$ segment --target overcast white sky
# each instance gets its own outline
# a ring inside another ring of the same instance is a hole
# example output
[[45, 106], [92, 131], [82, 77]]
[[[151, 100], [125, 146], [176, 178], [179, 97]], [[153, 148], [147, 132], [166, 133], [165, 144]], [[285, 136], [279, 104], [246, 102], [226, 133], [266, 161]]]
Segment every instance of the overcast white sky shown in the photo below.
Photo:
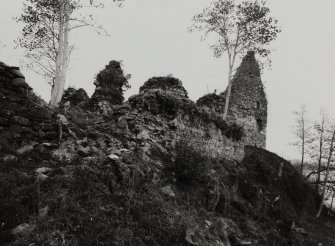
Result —
[[[127, 92], [127, 96], [138, 93], [138, 88], [151, 76], [172, 74], [182, 80], [184, 86], [188, 91], [191, 99], [195, 100], [209, 91], [223, 91], [227, 84], [227, 67], [225, 59], [214, 59], [208, 42], [200, 42], [200, 35], [187, 33], [187, 29], [190, 25], [192, 16], [200, 11], [209, 4], [210, 0], [126, 0], [124, 8], [117, 8], [109, 5], [104, 9], [96, 11], [95, 17], [107, 29], [111, 36], [107, 38], [96, 35], [89, 30], [78, 30], [70, 37], [75, 45], [68, 81], [68, 85], [85, 88], [90, 95], [94, 92], [93, 82], [95, 74], [111, 60], [123, 60], [125, 72], [132, 74], [131, 84], [133, 88]], [[330, 115], [335, 116], [335, 107], [333, 107], [333, 95], [335, 87], [334, 61], [335, 57], [335, 29], [334, 0], [268, 0], [272, 13], [282, 24], [282, 32], [272, 46], [276, 51], [272, 56], [272, 70], [264, 72], [262, 80], [265, 84], [269, 103], [269, 115], [267, 149], [289, 159], [297, 158], [297, 153], [288, 143], [293, 141], [292, 131], [293, 121], [292, 111], [298, 108], [300, 104], [308, 104], [311, 114], [315, 116], [321, 107], [327, 109]], [[19, 36], [20, 27], [12, 18], [19, 15], [22, 8], [23, 0], [0, 0], [0, 41], [7, 46], [0, 51], [0, 60], [11, 65], [18, 65], [23, 53], [22, 50], [14, 50], [13, 40]], [[28, 71], [23, 70], [29, 83], [45, 100], [49, 100], [50, 88], [44, 81]]]

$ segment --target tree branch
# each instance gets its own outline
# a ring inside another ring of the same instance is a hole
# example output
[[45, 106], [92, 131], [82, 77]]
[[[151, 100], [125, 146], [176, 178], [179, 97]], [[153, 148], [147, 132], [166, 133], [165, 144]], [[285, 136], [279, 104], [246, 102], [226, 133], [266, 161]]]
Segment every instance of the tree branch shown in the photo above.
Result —
[[319, 171], [315, 170], [311, 172], [307, 175], [305, 177], [305, 181], [307, 181], [312, 175], [317, 174], [323, 172], [327, 170], [327, 168], [324, 168], [320, 170]]

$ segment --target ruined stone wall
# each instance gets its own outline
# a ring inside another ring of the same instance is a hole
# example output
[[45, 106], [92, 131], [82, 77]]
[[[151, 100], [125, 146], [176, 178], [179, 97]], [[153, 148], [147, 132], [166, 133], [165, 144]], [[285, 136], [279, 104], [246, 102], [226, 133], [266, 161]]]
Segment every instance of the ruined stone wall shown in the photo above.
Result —
[[228, 116], [228, 121], [235, 122], [243, 126], [245, 130], [246, 134], [244, 141], [250, 145], [261, 147], [265, 148], [266, 142], [267, 111], [267, 101], [263, 85], [261, 79], [259, 66], [256, 60], [253, 52], [249, 52], [244, 58], [233, 79]]
[[[234, 128], [230, 125], [227, 125], [220, 117], [199, 107], [193, 102], [186, 97], [180, 81], [175, 79], [174, 82], [170, 77], [171, 84], [164, 78], [156, 78], [149, 80], [149, 86], [147, 81], [140, 89], [140, 94], [132, 96], [129, 100], [133, 110], [139, 110], [140, 112], [147, 111], [159, 118], [164, 124], [169, 126], [167, 131], [174, 136], [173, 139], [174, 143], [182, 139], [190, 144], [200, 146], [204, 153], [208, 156], [225, 158], [231, 160], [241, 160], [244, 156], [244, 145], [240, 140], [238, 135], [230, 134], [229, 130]], [[154, 123], [151, 127], [151, 122], [146, 123], [150, 125], [149, 129], [144, 130], [145, 134], [141, 133], [138, 135], [142, 136], [151, 135], [150, 131], [150, 127], [155, 129]], [[160, 141], [165, 136], [159, 136], [154, 142]], [[148, 128], [145, 124], [139, 128]], [[235, 132], [243, 131], [240, 127]], [[169, 145], [174, 145], [170, 141]], [[169, 149], [170, 152], [174, 150]], [[159, 85], [161, 82], [161, 88]]]
[[[140, 93], [131, 97], [128, 102], [118, 106], [110, 102], [110, 110], [102, 115], [109, 120], [109, 128], [113, 134], [119, 135], [125, 140], [124, 144], [130, 148], [142, 148], [146, 154], [153, 149], [158, 149], [163, 153], [172, 154], [178, 140], [185, 139], [190, 143], [199, 146], [208, 156], [221, 157], [231, 160], [243, 160], [245, 145], [265, 146], [265, 135], [267, 104], [257, 64], [252, 54], [244, 59], [241, 66], [237, 72], [233, 82], [230, 108], [227, 122], [222, 120], [224, 101], [224, 95], [210, 94], [198, 100], [197, 104], [188, 98], [187, 93], [180, 80], [170, 77], [155, 77], [147, 81], [140, 89]], [[30, 87], [25, 83], [24, 77], [17, 68], [0, 65], [0, 141], [5, 142], [14, 142], [19, 146], [33, 142], [52, 141], [58, 138], [58, 127], [56, 117], [43, 101], [33, 94]], [[86, 110], [86, 104], [92, 102], [83, 90], [69, 89], [62, 100], [62, 106], [68, 105], [68, 114], [73, 113], [74, 117], [69, 117], [70, 121], [76, 119], [76, 124], [80, 123], [77, 118], [81, 110]], [[112, 98], [108, 85], [104, 91], [101, 83], [96, 91], [102, 91]], [[97, 110], [93, 110], [88, 113], [90, 106], [86, 114], [102, 117]], [[97, 105], [107, 98], [92, 97]]]
[[113, 105], [118, 105], [122, 104], [124, 100], [123, 91], [128, 88], [130, 88], [128, 81], [131, 75], [125, 75], [121, 67], [121, 63], [113, 60], [109, 62], [109, 64], [105, 66], [105, 68], [97, 74], [94, 84], [96, 87], [95, 91], [90, 100], [90, 105], [93, 110], [99, 110], [103, 107], [107, 107]]
[[[242, 145], [250, 145], [265, 148], [266, 144], [267, 109], [267, 101], [263, 85], [261, 79], [259, 66], [254, 56], [254, 52], [249, 52], [244, 58], [233, 79], [228, 113], [227, 118], [227, 122], [231, 123], [235, 123], [243, 127], [245, 135], [242, 141]], [[207, 111], [222, 117], [225, 104], [226, 91], [219, 95], [209, 94], [204, 96], [197, 101], [197, 105]]]
[[205, 123], [200, 118], [197, 122], [189, 121], [187, 113], [183, 115], [179, 115], [180, 120], [178, 126], [177, 137], [187, 139], [190, 144], [194, 145], [199, 147], [206, 156], [210, 156], [214, 158], [224, 158], [230, 160], [236, 160], [241, 161], [244, 157], [244, 144], [240, 141], [235, 140], [226, 136], [215, 124], [211, 123]]
[[188, 94], [186, 90], [182, 85], [182, 82], [178, 79], [168, 76], [166, 77], [154, 77], [148, 80], [144, 85], [140, 87], [140, 93], [152, 92], [155, 91], [164, 92], [179, 98], [181, 98], [179, 99], [188, 98]]
[[18, 68], [14, 67], [10, 67], [2, 63], [0, 65], [0, 136], [1, 146], [7, 146], [18, 147], [21, 145], [27, 144], [36, 140], [48, 140], [57, 139], [57, 127], [55, 124], [52, 113], [47, 106], [44, 101], [39, 98], [33, 93], [31, 88], [26, 84], [24, 76], [20, 72]]

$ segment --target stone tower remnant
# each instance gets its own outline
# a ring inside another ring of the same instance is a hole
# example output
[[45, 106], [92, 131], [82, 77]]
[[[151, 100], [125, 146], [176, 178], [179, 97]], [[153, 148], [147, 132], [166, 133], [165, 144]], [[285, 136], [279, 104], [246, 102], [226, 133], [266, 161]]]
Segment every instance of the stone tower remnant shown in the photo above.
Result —
[[123, 93], [124, 87], [128, 88], [128, 75], [124, 75], [120, 62], [113, 60], [101, 71], [97, 75], [94, 84], [96, 87], [94, 94], [92, 95], [91, 102], [93, 108], [100, 108], [102, 104], [107, 106], [112, 105], [118, 105], [122, 104], [124, 100]]
[[[254, 51], [250, 51], [243, 59], [232, 80], [232, 87], [227, 118], [227, 123], [235, 123], [243, 127], [245, 135], [242, 140], [245, 145], [250, 145], [265, 148], [266, 144], [267, 109], [267, 100], [263, 84], [261, 80], [260, 69], [255, 57]], [[225, 91], [219, 95], [210, 94], [206, 95], [198, 100], [197, 104], [202, 107], [211, 112], [219, 115], [223, 115], [224, 104], [225, 102], [226, 91]]]

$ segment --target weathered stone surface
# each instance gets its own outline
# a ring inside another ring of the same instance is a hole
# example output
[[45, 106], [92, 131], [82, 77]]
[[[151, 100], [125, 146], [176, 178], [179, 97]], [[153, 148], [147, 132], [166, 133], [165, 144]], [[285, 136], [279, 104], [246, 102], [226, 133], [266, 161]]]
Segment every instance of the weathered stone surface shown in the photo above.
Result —
[[32, 145], [27, 145], [23, 146], [16, 151], [17, 153], [21, 155], [31, 152], [34, 148]]
[[197, 105], [205, 109], [206, 111], [220, 115], [223, 115], [224, 110], [225, 98], [221, 95], [217, 95], [213, 93], [214, 94], [209, 94], [205, 95], [197, 100]]
[[12, 69], [10, 71], [12, 75], [16, 78], [22, 78], [24, 79], [25, 77], [20, 71], [18, 67], [12, 67]]
[[71, 103], [69, 105], [70, 107], [74, 106], [83, 105], [88, 102], [89, 98], [85, 90], [81, 88], [77, 89], [70, 87], [64, 92], [64, 94], [61, 101], [61, 105], [63, 105], [67, 103], [67, 102]]
[[65, 163], [70, 163], [74, 161], [78, 156], [76, 149], [76, 146], [74, 142], [70, 140], [65, 140], [67, 141], [62, 142], [58, 149], [54, 151], [52, 151], [52, 157], [57, 161]]
[[[212, 112], [198, 106], [190, 100], [181, 92], [180, 83], [175, 83], [170, 87], [155, 80], [147, 84], [154, 84], [150, 86], [147, 85], [141, 89], [141, 93], [130, 98], [129, 101], [133, 111], [140, 111], [141, 114], [134, 114], [134, 121], [136, 126], [131, 125], [132, 120], [128, 120], [130, 130], [136, 133], [136, 146], [140, 146], [144, 152], [146, 157], [150, 158], [151, 149], [157, 149], [157, 145], [167, 149], [170, 153], [174, 151], [176, 142], [183, 138], [187, 138], [190, 143], [201, 146], [203, 151], [209, 155], [215, 157], [223, 157], [232, 160], [241, 160], [244, 156], [244, 147], [246, 143], [244, 142], [243, 129], [234, 122], [228, 123], [222, 120], [222, 116], [214, 111]], [[146, 120], [144, 112], [149, 112], [150, 116]], [[166, 141], [161, 142], [162, 138]], [[146, 142], [150, 142], [149, 146]]]
[[[260, 69], [253, 52], [248, 52], [246, 56], [245, 56], [232, 81], [232, 87], [227, 118], [227, 122], [236, 124], [244, 128], [245, 135], [242, 142], [243, 145], [253, 145], [265, 148], [266, 142], [267, 109], [267, 101], [263, 85], [260, 76]], [[220, 95], [212, 94], [205, 95], [197, 101], [197, 105], [201, 107], [208, 112], [222, 116], [224, 110], [226, 91]]]
[[9, 129], [13, 132], [19, 134], [33, 134], [34, 130], [33, 132], [33, 129], [26, 127], [21, 126], [16, 124], [12, 125], [11, 125]]
[[69, 123], [67, 119], [64, 115], [60, 114], [58, 114], [57, 117], [60, 123], [63, 125], [67, 126]]
[[24, 224], [21, 224], [12, 230], [12, 234], [15, 236], [26, 236], [33, 232], [33, 231], [35, 228], [35, 227], [27, 223], [22, 223]]
[[110, 154], [108, 157], [112, 160], [114, 161], [118, 161], [119, 159], [119, 157], [118, 156], [114, 154]]
[[52, 114], [50, 109], [43, 107], [32, 107], [26, 111], [26, 115], [31, 117], [32, 118], [46, 120], [50, 120], [52, 118]]
[[17, 78], [13, 79], [13, 85], [20, 87], [28, 87], [24, 78]]
[[244, 127], [246, 133], [245, 140], [247, 144], [265, 148], [266, 142], [267, 111], [267, 101], [263, 85], [261, 79], [259, 66], [256, 60], [253, 52], [248, 52], [237, 71], [232, 82], [232, 89], [230, 102], [230, 106], [228, 114], [228, 120], [232, 122], [232, 121]]
[[17, 161], [18, 158], [16, 156], [12, 155], [7, 155], [2, 158], [2, 159], [4, 163], [9, 163]]
[[14, 116], [13, 119], [14, 122], [18, 124], [23, 126], [27, 126], [30, 125], [30, 122], [27, 118], [19, 116]]
[[41, 174], [45, 174], [52, 171], [54, 169], [47, 167], [40, 167], [42, 168], [37, 168], [35, 171], [36, 173]]
[[169, 196], [174, 197], [175, 197], [175, 192], [173, 190], [171, 185], [167, 185], [167, 186], [162, 187], [162, 189], [161, 189], [163, 193]]
[[[240, 165], [235, 161], [229, 161], [221, 159], [238, 160], [244, 158], [244, 145], [264, 141], [255, 134], [255, 124], [254, 110], [236, 102], [241, 109], [228, 123], [220, 119], [221, 109], [215, 109], [224, 101], [222, 96], [210, 95], [197, 105], [186, 97], [178, 82], [172, 86], [160, 87], [156, 82], [144, 89], [129, 102], [120, 106], [111, 106], [110, 111], [103, 115], [78, 107], [64, 113], [68, 119], [68, 125], [60, 127], [55, 116], [43, 105], [36, 105], [37, 99], [24, 93], [12, 84], [13, 74], [3, 77], [0, 68], [0, 119], [6, 119], [0, 122], [0, 160], [3, 164], [5, 172], [10, 169], [3, 183], [15, 192], [6, 201], [19, 206], [23, 205], [23, 214], [9, 212], [8, 219], [17, 217], [18, 220], [3, 229], [11, 233], [12, 228], [29, 219], [30, 223], [37, 223], [42, 242], [45, 234], [48, 236], [50, 221], [62, 221], [69, 213], [74, 221], [88, 222], [92, 225], [105, 224], [101, 232], [109, 231], [114, 225], [123, 227], [127, 231], [119, 231], [124, 240], [124, 235], [137, 235], [136, 227], [142, 223], [144, 217], [130, 216], [131, 221], [123, 224], [117, 223], [119, 217], [124, 213], [128, 214], [130, 205], [132, 215], [140, 214], [144, 211], [156, 219], [143, 222], [154, 226], [157, 222], [165, 228], [161, 242], [169, 242], [164, 239], [165, 231], [172, 232], [182, 244], [199, 245], [252, 245], [260, 243], [252, 236], [265, 226], [271, 226], [267, 233], [278, 230], [275, 221], [271, 222], [268, 218], [283, 210], [273, 210], [279, 203], [272, 203], [279, 193], [283, 199], [292, 196], [288, 202], [294, 204], [298, 209], [288, 206], [298, 216], [302, 210], [307, 192], [305, 185], [287, 194], [287, 181], [294, 182], [300, 178], [292, 175], [295, 169], [283, 168], [282, 178], [289, 176], [283, 183], [283, 188], [277, 181], [279, 162], [272, 157], [265, 160], [266, 152], [260, 149], [250, 154], [248, 159]], [[201, 176], [194, 178], [196, 186], [184, 186], [185, 182], [178, 177], [176, 164], [181, 165], [189, 160], [191, 168], [187, 172], [197, 168], [197, 164], [204, 162], [200, 168]], [[63, 223], [58, 223], [60, 227], [52, 228], [52, 237], [46, 237], [46, 244], [56, 244], [64, 237], [77, 240], [76, 234], [69, 234]], [[27, 143], [31, 146], [25, 156], [15, 155], [15, 150]], [[37, 111], [42, 109], [47, 117], [42, 118], [30, 114], [32, 108]], [[217, 217], [226, 214], [238, 219], [235, 225], [227, 218]], [[266, 223], [255, 226], [259, 221], [258, 211], [262, 212], [262, 218]], [[36, 239], [36, 235], [30, 238], [23, 238], [23, 243], [33, 244], [29, 239]], [[296, 201], [294, 195], [302, 193], [301, 203]], [[157, 242], [145, 240], [140, 245], [151, 245]], [[18, 131], [10, 127], [15, 117]], [[69, 206], [60, 206], [63, 210], [57, 210], [58, 205], [70, 201]], [[188, 158], [178, 162], [179, 153]], [[37, 218], [46, 216], [50, 204], [50, 214], [43, 220]], [[27, 119], [31, 123], [24, 126], [23, 119]], [[244, 238], [240, 236], [239, 227], [243, 229]], [[299, 228], [292, 231], [298, 234], [303, 233]], [[73, 129], [81, 140], [70, 133]], [[275, 176], [268, 174], [268, 165]], [[277, 218], [292, 217], [290, 213]], [[63, 138], [59, 137], [61, 127], [63, 131]], [[188, 152], [180, 152], [185, 145]], [[31, 200], [30, 206], [26, 206], [26, 200]], [[114, 240], [114, 235], [105, 234]], [[106, 240], [106, 245], [114, 243]], [[85, 120], [78, 121], [79, 116]], [[242, 127], [236, 126], [237, 121]], [[14, 146], [11, 150], [6, 147]], [[187, 206], [192, 205], [191, 211]], [[245, 201], [241, 207], [241, 200]], [[56, 238], [54, 242], [49, 238]], [[189, 158], [194, 156], [198, 159]]]
[[112, 105], [118, 105], [122, 104], [124, 100], [123, 93], [124, 88], [129, 87], [128, 82], [129, 75], [124, 75], [120, 62], [116, 61], [111, 61], [101, 72], [97, 74], [96, 79], [94, 83], [96, 87], [96, 89], [90, 100], [90, 104], [92, 109], [98, 110], [102, 110], [103, 114]]
[[127, 119], [124, 117], [120, 117], [118, 120], [118, 126], [119, 128], [127, 130], [128, 128]]
[[140, 93], [145, 93], [149, 91], [161, 90], [167, 93], [171, 93], [176, 97], [188, 97], [187, 94], [188, 94], [184, 87], [182, 86], [182, 82], [178, 79], [168, 76], [164, 77], [154, 77], [148, 80], [144, 85], [140, 87]]
[[81, 146], [78, 148], [78, 154], [81, 156], [85, 157], [89, 156], [90, 152], [91, 152], [91, 148], [89, 146], [85, 147]]

